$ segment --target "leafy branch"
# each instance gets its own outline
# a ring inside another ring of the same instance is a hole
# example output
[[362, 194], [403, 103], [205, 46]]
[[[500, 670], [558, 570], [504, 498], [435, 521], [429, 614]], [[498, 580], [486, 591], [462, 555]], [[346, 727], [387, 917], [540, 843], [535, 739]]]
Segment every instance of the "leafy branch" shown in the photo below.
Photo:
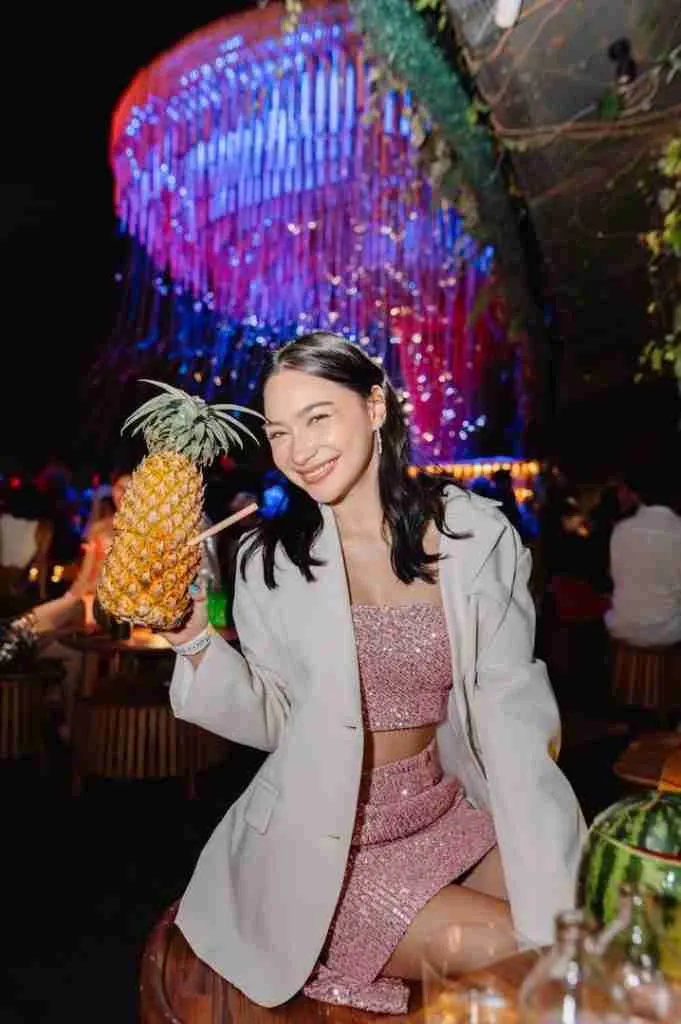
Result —
[[439, 31], [444, 31], [448, 24], [449, 17], [446, 0], [413, 0], [413, 5], [415, 10], [420, 13], [429, 12], [435, 15], [437, 19], [437, 26]]
[[[649, 253], [648, 271], [653, 297], [648, 309], [658, 328], [658, 337], [647, 342], [640, 355], [640, 365], [656, 374], [672, 370], [681, 388], [681, 134], [669, 141], [656, 165], [657, 187], [655, 202], [658, 225], [641, 237]], [[642, 372], [636, 377], [641, 380]]]

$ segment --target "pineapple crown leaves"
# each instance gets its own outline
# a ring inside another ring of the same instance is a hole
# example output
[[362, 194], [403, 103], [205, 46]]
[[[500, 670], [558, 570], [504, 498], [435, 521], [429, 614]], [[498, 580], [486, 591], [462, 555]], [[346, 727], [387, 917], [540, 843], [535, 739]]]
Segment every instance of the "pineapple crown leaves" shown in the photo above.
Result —
[[148, 400], [127, 418], [121, 432], [132, 427], [132, 435], [142, 432], [149, 452], [174, 451], [184, 455], [197, 465], [207, 465], [223, 452], [227, 452], [234, 443], [243, 448], [242, 433], [260, 443], [252, 431], [230, 413], [237, 412], [244, 413], [263, 419], [260, 413], [242, 406], [227, 404], [210, 405], [202, 398], [190, 395], [180, 389], [166, 383], [142, 378], [142, 383], [149, 383], [161, 389], [163, 393]]

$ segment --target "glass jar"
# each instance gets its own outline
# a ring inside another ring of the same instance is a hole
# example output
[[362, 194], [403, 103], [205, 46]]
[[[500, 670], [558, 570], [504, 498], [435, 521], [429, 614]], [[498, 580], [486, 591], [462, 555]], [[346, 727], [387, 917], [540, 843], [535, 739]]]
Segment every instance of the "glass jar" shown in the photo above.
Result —
[[631, 1018], [660, 1023], [680, 1019], [679, 1007], [674, 1007], [675, 995], [660, 969], [660, 955], [659, 940], [647, 906], [651, 898], [633, 886], [625, 885], [620, 888], [618, 913], [611, 923], [594, 940], [594, 950], [600, 958], [609, 979], [612, 994], [615, 1000]]
[[532, 951], [518, 953], [522, 940], [506, 927], [489, 922], [473, 921], [447, 925], [434, 933], [424, 947], [422, 962], [423, 1002], [423, 1021], [427, 1024], [518, 1024], [514, 985], [509, 983], [506, 973], [499, 968], [512, 963], [517, 959], [534, 958]]
[[556, 916], [555, 945], [541, 958], [530, 972], [521, 987], [518, 999], [521, 1024], [622, 1024], [626, 1020], [612, 994], [608, 980], [598, 957], [593, 954], [590, 944], [591, 934], [584, 912], [572, 909]]

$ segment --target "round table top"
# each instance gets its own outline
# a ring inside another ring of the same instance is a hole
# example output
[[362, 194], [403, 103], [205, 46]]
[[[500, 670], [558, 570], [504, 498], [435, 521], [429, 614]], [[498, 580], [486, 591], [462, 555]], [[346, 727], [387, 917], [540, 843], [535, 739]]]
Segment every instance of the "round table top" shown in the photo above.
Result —
[[129, 637], [125, 639], [116, 638], [97, 628], [87, 629], [60, 637], [60, 642], [76, 650], [88, 653], [95, 653], [108, 654], [116, 652], [126, 652], [138, 655], [156, 655], [172, 653], [172, 647], [164, 638], [150, 630], [134, 626]]
[[614, 771], [617, 776], [627, 782], [651, 788], [656, 788], [671, 792], [681, 792], [681, 733], [661, 731], [643, 735], [632, 741], [614, 765]]
[[[75, 632], [71, 632], [59, 637], [60, 642], [76, 650], [86, 653], [112, 654], [116, 652], [153, 656], [173, 654], [173, 648], [163, 637], [144, 627], [133, 627], [130, 637], [126, 639], [116, 638], [95, 627]], [[231, 641], [237, 636], [233, 629], [216, 630], [224, 639]]]

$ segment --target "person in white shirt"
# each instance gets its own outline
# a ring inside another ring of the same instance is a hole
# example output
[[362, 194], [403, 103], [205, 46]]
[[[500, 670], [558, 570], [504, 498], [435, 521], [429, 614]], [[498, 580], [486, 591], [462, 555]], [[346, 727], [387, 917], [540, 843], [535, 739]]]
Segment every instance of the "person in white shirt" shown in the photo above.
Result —
[[681, 517], [675, 513], [664, 471], [651, 465], [634, 474], [630, 474], [627, 480], [628, 488], [639, 496], [640, 504], [635, 514], [617, 524], [613, 531], [610, 548], [610, 569], [613, 582], [612, 608], [605, 615], [606, 626], [611, 636], [637, 646], [669, 646], [681, 643]]
[[50, 549], [53, 536], [53, 529], [45, 514], [36, 489], [28, 483], [16, 489], [10, 489], [5, 497], [4, 504], [0, 511], [0, 592], [20, 595], [27, 584], [29, 565], [33, 565], [37, 571], [36, 580], [40, 599], [44, 600], [47, 595], [47, 585]]

